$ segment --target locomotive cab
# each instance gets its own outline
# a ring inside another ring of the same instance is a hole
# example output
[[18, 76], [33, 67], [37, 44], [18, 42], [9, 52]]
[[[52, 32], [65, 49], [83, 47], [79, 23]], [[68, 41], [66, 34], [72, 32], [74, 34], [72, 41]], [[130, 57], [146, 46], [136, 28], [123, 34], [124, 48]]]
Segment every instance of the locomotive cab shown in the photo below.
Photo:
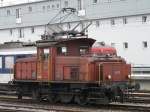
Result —
[[[37, 70], [38, 74], [37, 72], [38, 77], [37, 75], [38, 80], [48, 80], [48, 81], [57, 79], [54, 74], [56, 74], [55, 71], [56, 73], [57, 64], [57, 62], [59, 66], [59, 63], [63, 61], [65, 62], [61, 63], [67, 66], [72, 66], [70, 67], [76, 66], [80, 67], [79, 64], [80, 63], [74, 63], [70, 61], [74, 61], [70, 59], [79, 60], [79, 57], [85, 55], [89, 53], [89, 50], [95, 41], [94, 39], [86, 38], [71, 38], [69, 39], [61, 39], [53, 41], [53, 40], [42, 41], [38, 41], [37, 44], [37, 60], [39, 60], [37, 64], [38, 69]], [[59, 61], [56, 60], [60, 60], [60, 62]], [[60, 68], [62, 69], [64, 67]], [[61, 75], [63, 75], [62, 72]], [[61, 79], [59, 80], [64, 80], [62, 79]], [[66, 64], [69, 63], [68, 65]], [[64, 68], [66, 68], [65, 66]], [[63, 70], [59, 70], [61, 71]], [[50, 44], [47, 44], [48, 43]]]

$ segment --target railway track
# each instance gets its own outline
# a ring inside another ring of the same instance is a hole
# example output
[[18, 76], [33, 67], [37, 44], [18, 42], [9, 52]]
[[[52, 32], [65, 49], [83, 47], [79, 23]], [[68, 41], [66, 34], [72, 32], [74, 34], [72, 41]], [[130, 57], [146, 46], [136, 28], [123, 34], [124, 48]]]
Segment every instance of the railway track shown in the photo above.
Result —
[[112, 110], [124, 110], [134, 112], [132, 111], [137, 112], [150, 112], [150, 105], [140, 104], [141, 103], [138, 104], [130, 103], [127, 103], [123, 104], [111, 104], [109, 105]]
[[150, 104], [143, 104], [137, 103], [139, 104], [129, 103], [122, 103], [124, 104], [118, 103], [112, 103], [108, 105], [91, 105], [81, 106], [83, 107], [73, 104], [49, 104], [48, 102], [44, 101], [39, 103], [35, 102], [28, 98], [22, 99], [24, 100], [19, 100], [15, 97], [4, 97], [0, 96], [0, 112], [34, 112], [106, 112], [104, 111], [111, 112], [127, 112], [125, 111], [131, 112], [129, 111], [134, 112], [140, 111], [149, 112], [150, 110]]
[[139, 103], [150, 104], [150, 92], [141, 92], [143, 91], [129, 94], [129, 98], [125, 101], [128, 102], [135, 103]]
[[[7, 104], [9, 103], [5, 104], [3, 103], [5, 102], [1, 103], [0, 104], [0, 112], [1, 110], [5, 111], [9, 112], [7, 111], [14, 112], [21, 112], [19, 111], [24, 112], [86, 112], [84, 111], [80, 109], [81, 110], [77, 109], [71, 108], [66, 108], [59, 106], [49, 106], [45, 107], [42, 105], [43, 106], [37, 105], [32, 105], [28, 106], [30, 105], [16, 104]], [[91, 111], [86, 111], [89, 112]]]

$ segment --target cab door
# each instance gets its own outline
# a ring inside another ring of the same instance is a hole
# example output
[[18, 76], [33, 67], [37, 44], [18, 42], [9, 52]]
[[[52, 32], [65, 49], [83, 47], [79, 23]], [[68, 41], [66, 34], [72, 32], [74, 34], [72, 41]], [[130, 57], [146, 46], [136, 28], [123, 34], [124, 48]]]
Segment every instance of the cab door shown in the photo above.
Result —
[[49, 50], [50, 52], [49, 48], [38, 48], [38, 52], [37, 50], [38, 56], [37, 54], [38, 58], [37, 56], [38, 60], [37, 58], [38, 61], [37, 66], [37, 76], [38, 80], [48, 80], [49, 66], [49, 60], [50, 54]]
[[43, 65], [42, 70], [43, 68], [42, 73], [42, 79], [47, 80], [48, 80], [48, 76], [49, 64], [48, 66], [49, 62], [49, 58], [50, 56], [49, 49], [48, 48], [44, 48], [43, 51], [44, 55], [43, 53]]

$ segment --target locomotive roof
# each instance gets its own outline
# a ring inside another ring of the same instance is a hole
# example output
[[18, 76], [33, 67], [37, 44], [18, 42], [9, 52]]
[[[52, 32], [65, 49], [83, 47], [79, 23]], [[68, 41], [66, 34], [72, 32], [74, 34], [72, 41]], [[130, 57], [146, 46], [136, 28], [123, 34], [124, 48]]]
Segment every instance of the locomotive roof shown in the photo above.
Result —
[[36, 42], [38, 48], [39, 47], [45, 47], [56, 46], [60, 44], [75, 43], [76, 42], [81, 43], [85, 43], [89, 45], [90, 46], [94, 45], [92, 44], [97, 40], [90, 38], [59, 38], [61, 39], [49, 40], [40, 40]]

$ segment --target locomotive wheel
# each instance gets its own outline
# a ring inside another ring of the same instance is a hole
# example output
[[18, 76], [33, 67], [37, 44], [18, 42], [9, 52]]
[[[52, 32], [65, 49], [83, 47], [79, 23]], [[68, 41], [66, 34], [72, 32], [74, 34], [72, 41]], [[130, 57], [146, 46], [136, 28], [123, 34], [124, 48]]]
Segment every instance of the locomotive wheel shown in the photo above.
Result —
[[22, 100], [20, 99], [22, 99], [22, 94], [18, 94], [18, 99]]
[[86, 95], [79, 95], [75, 97], [75, 102], [80, 105], [82, 106], [88, 104], [88, 100]]
[[41, 97], [40, 93], [38, 89], [34, 89], [32, 92], [32, 98], [35, 102], [36, 101], [40, 102], [41, 101]]
[[22, 95], [23, 96], [21, 87], [18, 87], [17, 90], [17, 95], [18, 99], [22, 99]]
[[73, 95], [71, 94], [61, 94], [60, 97], [61, 102], [64, 103], [68, 103], [72, 102], [73, 98]]
[[50, 93], [48, 96], [48, 101], [51, 103], [55, 103], [59, 102], [59, 96], [55, 94]]

